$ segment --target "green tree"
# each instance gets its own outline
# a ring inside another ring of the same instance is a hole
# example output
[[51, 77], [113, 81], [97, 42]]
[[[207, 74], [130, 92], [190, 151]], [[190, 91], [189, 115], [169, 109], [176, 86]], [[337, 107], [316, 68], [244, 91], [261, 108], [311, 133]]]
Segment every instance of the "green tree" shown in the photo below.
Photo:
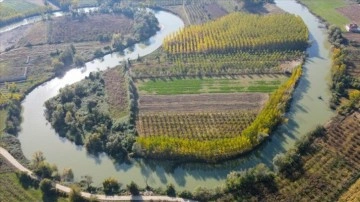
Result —
[[63, 181], [69, 181], [67, 182], [72, 181], [74, 180], [74, 176], [73, 172], [71, 168], [64, 168], [63, 172], [61, 177]]
[[50, 179], [44, 178], [46, 179], [41, 180], [39, 185], [40, 189], [44, 195], [49, 196], [54, 194], [55, 192], [54, 185], [53, 187], [52, 182]]
[[173, 184], [169, 184], [166, 189], [166, 193], [168, 196], [172, 196], [172, 197], [176, 196], [176, 192], [175, 188]]
[[108, 195], [112, 195], [118, 193], [119, 189], [120, 189], [120, 185], [116, 179], [110, 177], [110, 178], [105, 179], [103, 183], [103, 189], [105, 194]]
[[77, 186], [73, 186], [72, 185], [71, 190], [69, 194], [69, 201], [72, 202], [85, 202], [86, 200], [82, 197], [81, 193], [81, 189]]
[[137, 184], [132, 181], [128, 186], [127, 184], [127, 189], [131, 194], [132, 195], [139, 195], [139, 189]]
[[34, 153], [33, 156], [31, 164], [32, 164], [32, 167], [37, 168], [40, 164], [41, 163], [45, 161], [45, 158], [42, 152], [40, 151], [38, 151]]

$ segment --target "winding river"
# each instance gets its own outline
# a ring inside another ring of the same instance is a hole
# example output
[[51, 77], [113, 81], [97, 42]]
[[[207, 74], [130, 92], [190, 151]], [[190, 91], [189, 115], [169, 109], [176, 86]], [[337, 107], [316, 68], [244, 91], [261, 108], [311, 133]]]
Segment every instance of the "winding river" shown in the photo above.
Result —
[[[60, 172], [65, 168], [72, 168], [78, 181], [82, 175], [93, 175], [94, 184], [99, 185], [106, 177], [115, 177], [124, 185], [133, 181], [142, 187], [146, 185], [157, 187], [172, 183], [180, 190], [185, 189], [192, 190], [198, 186], [212, 188], [223, 183], [228, 173], [233, 170], [240, 170], [249, 168], [259, 163], [270, 165], [274, 156], [291, 148], [296, 140], [319, 124], [325, 123], [334, 113], [328, 109], [330, 96], [328, 85], [328, 78], [330, 71], [329, 46], [326, 41], [326, 30], [322, 29], [319, 20], [304, 7], [292, 0], [277, 0], [276, 4], [281, 8], [289, 12], [301, 16], [307, 25], [311, 33], [310, 38], [312, 45], [307, 51], [309, 56], [304, 67], [303, 75], [295, 92], [291, 107], [286, 116], [289, 121], [283, 125], [272, 135], [271, 139], [249, 154], [238, 159], [225, 162], [217, 165], [213, 165], [192, 163], [179, 165], [166, 161], [137, 159], [126, 163], [113, 162], [109, 157], [103, 154], [96, 157], [88, 155], [84, 148], [75, 145], [69, 141], [58, 136], [46, 120], [43, 114], [45, 101], [57, 94], [59, 89], [65, 86], [81, 80], [91, 72], [114, 67], [127, 58], [137, 58], [138, 54], [142, 56], [152, 52], [161, 46], [162, 40], [166, 35], [175, 31], [184, 26], [183, 22], [175, 15], [162, 11], [156, 11], [156, 16], [163, 28], [153, 37], [144, 43], [136, 45], [132, 51], [127, 50], [125, 56], [114, 54], [106, 55], [103, 60], [95, 60], [86, 64], [85, 68], [69, 70], [62, 78], [55, 78], [38, 87], [28, 94], [22, 103], [23, 115], [22, 130], [19, 135], [23, 152], [28, 159], [32, 159], [32, 154], [37, 151], [42, 151], [49, 162], [57, 165]], [[322, 95], [323, 101], [317, 98]]]

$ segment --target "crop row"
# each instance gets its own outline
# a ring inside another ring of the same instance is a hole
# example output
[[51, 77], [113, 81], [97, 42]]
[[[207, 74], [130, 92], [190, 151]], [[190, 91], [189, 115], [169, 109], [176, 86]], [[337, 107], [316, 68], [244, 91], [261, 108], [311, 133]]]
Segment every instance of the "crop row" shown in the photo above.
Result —
[[144, 137], [159, 136], [173, 137], [202, 140], [206, 140], [230, 137], [234, 137], [240, 134], [248, 126], [252, 123], [256, 116], [256, 112], [249, 112], [240, 111], [228, 113], [224, 112], [220, 113], [196, 113], [174, 114], [157, 114], [141, 115], [137, 124], [139, 135]]
[[242, 153], [249, 150], [260, 143], [283, 119], [281, 118], [285, 112], [288, 100], [291, 98], [291, 93], [302, 72], [301, 66], [294, 70], [292, 75], [287, 82], [280, 86], [280, 88], [272, 94], [268, 102], [252, 123], [238, 135], [234, 137], [217, 139], [203, 140], [196, 140], [188, 138], [177, 137], [157, 136], [146, 137], [142, 136], [137, 138], [137, 149], [142, 152], [141, 155], [149, 156], [159, 158], [174, 158], [195, 159], [199, 159], [207, 161], [216, 161], [224, 158], [228, 158]]

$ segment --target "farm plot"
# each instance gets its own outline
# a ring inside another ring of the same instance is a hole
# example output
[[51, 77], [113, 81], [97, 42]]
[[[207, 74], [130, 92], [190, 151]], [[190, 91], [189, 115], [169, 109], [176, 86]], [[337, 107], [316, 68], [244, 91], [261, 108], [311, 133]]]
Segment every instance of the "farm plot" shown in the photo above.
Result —
[[356, 4], [355, 4], [344, 7], [338, 8], [337, 7], [337, 11], [341, 13], [343, 15], [347, 17], [351, 22], [356, 22], [354, 23], [360, 24], [360, 5]]
[[312, 11], [317, 15], [324, 19], [325, 20], [330, 24], [332, 24], [336, 25], [344, 30], [345, 30], [345, 26], [349, 21], [349, 19], [336, 10], [339, 8], [346, 6], [348, 6], [347, 5], [346, 1], [340, 0], [315, 0], [317, 1], [311, 0], [300, 0], [300, 2], [306, 5]]
[[201, 3], [197, 3], [189, 4], [185, 6], [185, 10], [189, 19], [192, 25], [193, 24], [200, 24], [206, 22], [210, 20], [216, 19], [223, 16], [227, 14], [228, 12], [221, 7], [215, 2], [211, 2], [207, 3], [203, 2]]
[[360, 170], [360, 130], [359, 132], [360, 124], [360, 112], [355, 112], [341, 120], [342, 117], [338, 117], [338, 119], [332, 122], [327, 128], [326, 139], [322, 139], [319, 144], [323, 145], [335, 151], [340, 154], [356, 168]]
[[286, 76], [282, 75], [272, 75], [269, 74], [265, 75], [255, 75], [239, 77], [207, 78], [198, 78], [190, 79], [192, 78], [182, 79], [157, 79], [141, 81], [137, 81], [138, 89], [140, 90], [140, 94], [153, 94], [164, 95], [187, 94], [212, 93], [223, 93], [246, 92], [261, 92], [268, 93], [272, 92], [278, 88], [287, 78]]
[[6, 24], [30, 15], [35, 14], [41, 13], [46, 8], [24, 0], [5, 0], [0, 3], [0, 26], [2, 26], [6, 25]]
[[144, 115], [140, 115], [138, 123], [138, 132], [140, 136], [147, 137], [155, 136], [180, 138], [202, 140], [210, 140], [234, 137], [238, 135], [253, 122], [256, 116], [255, 112], [236, 111], [234, 109], [233, 112], [212, 112], [190, 113], [168, 113], [160, 114], [162, 113]]
[[[347, 73], [354, 78], [359, 80], [360, 72], [360, 49], [354, 48], [347, 48], [346, 50], [347, 52], [346, 59], [349, 64], [350, 64], [347, 69]], [[360, 34], [358, 34], [359, 36], [359, 43], [360, 41]]]
[[[317, 137], [313, 143], [309, 146], [306, 154], [302, 155], [301, 160], [302, 168], [292, 173], [298, 172], [300, 176], [293, 181], [282, 176], [277, 178], [278, 190], [275, 194], [265, 194], [266, 201], [337, 201], [339, 196], [344, 190], [348, 189], [351, 183], [355, 183], [360, 171], [360, 134], [358, 130], [360, 126], [360, 113], [356, 111], [346, 117], [338, 115], [325, 128], [325, 132], [321, 137]], [[353, 201], [349, 199], [357, 201], [356, 197], [352, 197], [346, 193], [339, 201]], [[358, 196], [359, 190], [359, 181], [349, 192], [355, 194], [354, 196]]]
[[174, 95], [170, 96], [150, 95], [141, 95], [139, 102], [139, 111], [140, 115], [150, 114], [157, 113], [182, 113], [199, 112], [197, 113], [206, 112], [230, 112], [234, 110], [236, 111], [240, 110], [245, 111], [259, 111], [268, 98], [268, 94], [262, 93], [235, 93], [233, 94], [212, 94], [190, 95]]
[[101, 14], [103, 15], [99, 15], [89, 16], [83, 20], [72, 20], [65, 17], [61, 18], [57, 18], [49, 22], [48, 33], [48, 43], [72, 42], [91, 41], [96, 41], [100, 35], [106, 35], [111, 37], [113, 33], [120, 33], [124, 36], [126, 36], [131, 32], [133, 25], [133, 21], [127, 17], [115, 15]]
[[112, 118], [115, 120], [127, 115], [128, 115], [129, 111], [128, 94], [128, 87], [127, 82], [124, 76], [124, 74], [120, 68], [114, 68], [108, 70], [104, 72], [103, 77], [104, 78], [105, 90], [107, 99], [106, 99], [109, 105], [109, 112]]

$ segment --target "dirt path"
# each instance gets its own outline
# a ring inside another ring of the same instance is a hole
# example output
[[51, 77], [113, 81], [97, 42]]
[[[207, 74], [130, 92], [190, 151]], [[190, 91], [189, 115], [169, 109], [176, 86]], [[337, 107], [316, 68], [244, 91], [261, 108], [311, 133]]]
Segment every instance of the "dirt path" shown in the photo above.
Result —
[[[125, 196], [116, 196], [96, 195], [85, 192], [81, 192], [82, 196], [86, 198], [94, 197], [101, 201], [154, 201], [160, 201], [181, 202], [191, 202], [191, 200], [188, 200], [176, 197], [162, 196], [133, 196], [129, 195]], [[1, 147], [0, 148], [0, 154], [5, 158], [15, 167], [19, 170], [25, 172], [27, 172], [31, 177], [36, 178], [38, 178], [37, 177], [33, 175], [32, 171], [26, 168], [17, 161], [8, 151]], [[65, 193], [70, 193], [71, 189], [70, 188], [57, 183], [55, 187], [58, 190]]]

